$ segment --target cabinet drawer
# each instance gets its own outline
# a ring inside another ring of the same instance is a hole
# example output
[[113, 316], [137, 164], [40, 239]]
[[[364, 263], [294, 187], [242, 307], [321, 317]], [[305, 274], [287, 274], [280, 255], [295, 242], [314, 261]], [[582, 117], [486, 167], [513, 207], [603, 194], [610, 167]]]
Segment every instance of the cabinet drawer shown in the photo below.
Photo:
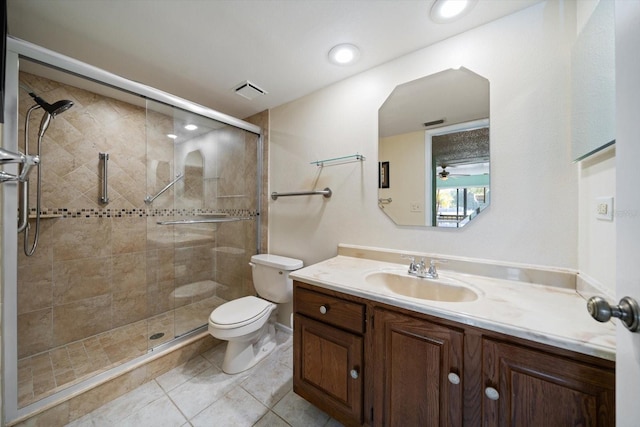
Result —
[[296, 312], [329, 324], [358, 333], [364, 333], [365, 313], [365, 305], [321, 293], [295, 287], [294, 294], [295, 308]]

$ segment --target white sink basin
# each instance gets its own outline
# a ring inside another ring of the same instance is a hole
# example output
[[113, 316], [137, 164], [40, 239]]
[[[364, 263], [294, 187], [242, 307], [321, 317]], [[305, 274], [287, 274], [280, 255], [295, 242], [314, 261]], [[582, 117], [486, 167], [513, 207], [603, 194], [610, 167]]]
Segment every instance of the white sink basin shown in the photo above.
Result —
[[401, 273], [389, 272], [388, 271], [369, 273], [365, 278], [366, 282], [377, 287], [381, 287], [394, 294], [413, 298], [436, 301], [449, 302], [467, 302], [477, 300], [478, 294], [460, 281], [452, 278], [442, 277], [435, 279], [420, 278]]

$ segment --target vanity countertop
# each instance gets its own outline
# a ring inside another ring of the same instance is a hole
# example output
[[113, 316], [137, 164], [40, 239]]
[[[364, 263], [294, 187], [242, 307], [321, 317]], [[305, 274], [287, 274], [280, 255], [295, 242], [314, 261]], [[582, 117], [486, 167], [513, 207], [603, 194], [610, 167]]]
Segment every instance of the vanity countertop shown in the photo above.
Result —
[[444, 302], [419, 299], [397, 295], [381, 287], [372, 286], [365, 279], [366, 275], [381, 271], [407, 269], [406, 265], [362, 258], [340, 255], [290, 273], [291, 278], [316, 286], [447, 319], [461, 323], [569, 350], [610, 360], [615, 360], [615, 326], [613, 322], [600, 323], [590, 317], [587, 311], [585, 299], [573, 289], [477, 275], [472, 275], [446, 270], [446, 266], [440, 266], [441, 275], [472, 283], [472, 288], [480, 295], [477, 300], [466, 302]]

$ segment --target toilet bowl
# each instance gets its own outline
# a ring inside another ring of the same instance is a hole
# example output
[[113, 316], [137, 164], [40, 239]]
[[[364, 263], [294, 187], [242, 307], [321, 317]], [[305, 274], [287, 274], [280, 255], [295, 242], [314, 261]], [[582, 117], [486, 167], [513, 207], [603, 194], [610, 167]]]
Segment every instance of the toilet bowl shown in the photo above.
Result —
[[222, 368], [224, 372], [231, 374], [239, 373], [252, 367], [269, 354], [276, 347], [275, 332], [275, 320], [277, 309], [277, 303], [291, 302], [292, 296], [292, 280], [288, 277], [290, 272], [300, 268], [304, 265], [300, 260], [269, 254], [253, 255], [251, 259], [252, 274], [254, 286], [260, 297], [252, 296], [247, 296], [230, 301], [213, 310], [209, 318], [208, 327], [209, 333], [215, 338], [228, 341]]

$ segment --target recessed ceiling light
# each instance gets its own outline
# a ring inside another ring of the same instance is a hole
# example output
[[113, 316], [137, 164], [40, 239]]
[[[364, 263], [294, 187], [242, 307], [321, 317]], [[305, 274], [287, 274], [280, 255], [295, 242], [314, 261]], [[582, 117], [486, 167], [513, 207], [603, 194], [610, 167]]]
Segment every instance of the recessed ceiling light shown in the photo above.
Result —
[[198, 129], [198, 127], [196, 125], [192, 124], [188, 124], [184, 126], [185, 129], [191, 131]]
[[176, 139], [177, 137], [177, 135], [173, 134], [167, 134], [167, 137], [171, 139]]
[[329, 58], [332, 63], [340, 65], [345, 65], [354, 63], [359, 57], [359, 50], [357, 46], [350, 44], [341, 44], [333, 47], [329, 52]]
[[431, 9], [430, 16], [433, 21], [437, 23], [446, 23], [451, 22], [465, 15], [474, 7], [478, 0], [436, 0]]

